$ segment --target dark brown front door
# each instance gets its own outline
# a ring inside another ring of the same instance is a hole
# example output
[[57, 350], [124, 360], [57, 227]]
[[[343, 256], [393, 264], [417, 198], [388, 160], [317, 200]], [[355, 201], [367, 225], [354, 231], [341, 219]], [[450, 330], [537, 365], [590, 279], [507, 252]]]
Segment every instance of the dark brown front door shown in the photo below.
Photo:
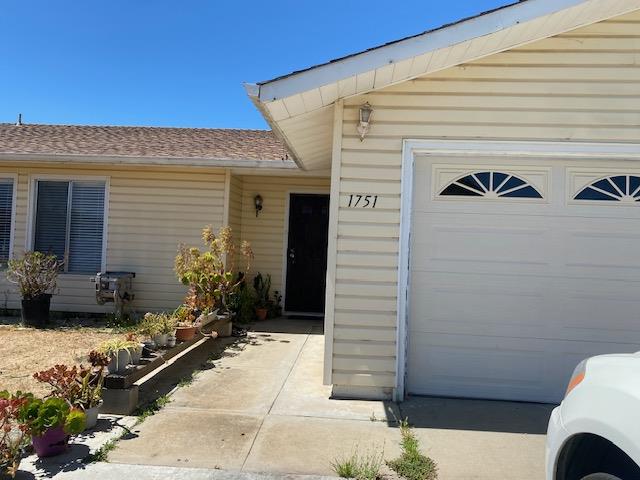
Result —
[[285, 306], [285, 310], [289, 312], [312, 313], [324, 313], [327, 259], [327, 246], [329, 211], [329, 196], [314, 194], [291, 194], [290, 199]]

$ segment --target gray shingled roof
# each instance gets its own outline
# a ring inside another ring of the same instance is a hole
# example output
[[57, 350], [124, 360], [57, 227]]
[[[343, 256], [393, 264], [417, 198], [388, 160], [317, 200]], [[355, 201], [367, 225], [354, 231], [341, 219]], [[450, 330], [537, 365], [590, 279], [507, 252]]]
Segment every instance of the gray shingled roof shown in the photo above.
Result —
[[271, 131], [261, 130], [173, 128], [153, 127], [89, 126], [26, 124], [18, 125], [0, 123], [0, 154], [64, 155], [151, 158], [190, 158], [218, 160], [262, 160], [281, 161], [288, 158], [286, 149]]

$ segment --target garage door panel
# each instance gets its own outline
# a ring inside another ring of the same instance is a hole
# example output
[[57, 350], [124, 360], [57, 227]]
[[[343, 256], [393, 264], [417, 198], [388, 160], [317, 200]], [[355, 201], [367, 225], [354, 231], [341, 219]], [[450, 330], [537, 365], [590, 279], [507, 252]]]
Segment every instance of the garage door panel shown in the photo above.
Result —
[[[606, 343], [555, 341], [527, 338], [507, 339], [503, 337], [437, 334], [413, 336], [409, 341], [409, 348], [416, 353], [411, 364], [414, 368], [409, 370], [408, 382], [414, 394], [454, 396], [547, 402], [556, 402], [562, 396], [575, 365], [588, 356], [623, 351], [628, 345], [613, 343]], [[429, 385], [424, 384], [424, 376], [430, 377]]]
[[[419, 367], [410, 370], [408, 384], [416, 387], [411, 392], [418, 394], [488, 398], [506, 398], [509, 391], [517, 390], [519, 395], [540, 396], [544, 390], [545, 380], [539, 359], [545, 353], [530, 342], [523, 341], [518, 345], [521, 349], [500, 349], [501, 341], [498, 337], [456, 336], [438, 334], [425, 337], [415, 337], [410, 340], [410, 348], [418, 354], [412, 360], [412, 365]], [[425, 374], [429, 377], [430, 383], [425, 389], [421, 381]]]
[[435, 225], [430, 228], [425, 228], [420, 238], [430, 239], [428, 242], [416, 242], [414, 245], [417, 255], [416, 269], [428, 267], [430, 262], [471, 262], [489, 264], [505, 264], [548, 265], [548, 260], [535, 246], [546, 240], [542, 237], [550, 235], [548, 231], [536, 229], [477, 226], [454, 226]]
[[585, 340], [596, 339], [603, 342], [621, 342], [622, 338], [633, 350], [640, 344], [640, 322], [638, 321], [640, 309], [640, 301], [639, 297], [621, 299], [619, 295], [608, 297], [602, 295], [588, 296], [581, 294], [568, 294], [566, 314], [562, 320], [563, 337], [579, 340]]
[[[640, 350], [640, 294], [640, 255], [636, 254], [640, 240], [640, 205], [611, 206], [576, 204], [567, 192], [568, 172], [581, 162], [577, 160], [539, 160], [549, 173], [549, 188], [544, 199], [514, 202], [493, 198], [433, 198], [431, 172], [448, 162], [454, 172], [457, 164], [468, 164], [468, 159], [417, 157], [414, 178], [416, 183], [412, 221], [408, 343], [408, 389], [409, 393], [552, 402], [561, 400], [569, 376], [578, 362], [591, 355]], [[502, 158], [494, 162], [517, 165], [517, 160]], [[598, 162], [601, 170], [607, 162]]]
[[[505, 334], [505, 329], [512, 329], [513, 333], [520, 332], [522, 328], [528, 328], [532, 334], [545, 324], [545, 319], [549, 318], [549, 313], [541, 300], [544, 294], [532, 290], [524, 290], [503, 277], [487, 279], [483, 279], [481, 275], [477, 276], [478, 283], [462, 289], [455, 288], [456, 276], [422, 273], [423, 282], [412, 282], [414, 291], [421, 291], [421, 297], [410, 297], [410, 308], [415, 322], [411, 322], [410, 332], [442, 332], [447, 331], [470, 334], [481, 334], [489, 330]], [[537, 290], [541, 290], [545, 287], [541, 282]], [[432, 280], [426, 280], [431, 276]]]
[[[627, 276], [637, 280], [640, 272], [640, 255], [638, 255], [638, 247], [640, 243], [640, 235], [625, 230], [622, 225], [611, 225], [607, 229], [595, 222], [591, 230], [576, 230], [569, 232], [565, 240], [572, 248], [568, 249], [566, 261], [567, 267], [597, 276], [604, 276], [604, 278], [612, 278], [618, 275]], [[635, 231], [640, 231], [640, 224], [638, 224]]]

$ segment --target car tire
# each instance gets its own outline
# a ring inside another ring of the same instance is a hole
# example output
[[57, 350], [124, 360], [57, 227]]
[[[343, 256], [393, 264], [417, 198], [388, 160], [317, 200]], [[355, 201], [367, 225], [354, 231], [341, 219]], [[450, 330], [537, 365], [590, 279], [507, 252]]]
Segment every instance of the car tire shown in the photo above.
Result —
[[625, 480], [613, 475], [605, 473], [594, 473], [596, 474], [591, 474], [582, 478], [581, 480]]

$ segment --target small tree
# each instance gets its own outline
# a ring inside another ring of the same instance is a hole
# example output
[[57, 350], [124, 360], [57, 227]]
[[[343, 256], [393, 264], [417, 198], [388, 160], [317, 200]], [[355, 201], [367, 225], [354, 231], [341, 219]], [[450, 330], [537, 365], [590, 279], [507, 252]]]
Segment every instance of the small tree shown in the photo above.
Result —
[[21, 295], [23, 299], [35, 299], [47, 294], [53, 293], [56, 287], [58, 272], [63, 263], [59, 261], [55, 255], [48, 255], [40, 252], [28, 251], [20, 258], [9, 260], [8, 263], [7, 278], [9, 282], [17, 284]]
[[213, 229], [210, 225], [202, 230], [202, 239], [207, 250], [180, 245], [175, 261], [175, 271], [180, 282], [189, 287], [185, 303], [190, 308], [201, 312], [216, 308], [228, 311], [230, 297], [236, 294], [242, 282], [242, 276], [238, 276], [236, 272], [236, 257], [239, 253], [244, 259], [244, 273], [248, 272], [253, 258], [253, 254], [250, 244], [244, 240], [238, 248], [235, 244], [230, 227], [222, 227], [216, 236]]

